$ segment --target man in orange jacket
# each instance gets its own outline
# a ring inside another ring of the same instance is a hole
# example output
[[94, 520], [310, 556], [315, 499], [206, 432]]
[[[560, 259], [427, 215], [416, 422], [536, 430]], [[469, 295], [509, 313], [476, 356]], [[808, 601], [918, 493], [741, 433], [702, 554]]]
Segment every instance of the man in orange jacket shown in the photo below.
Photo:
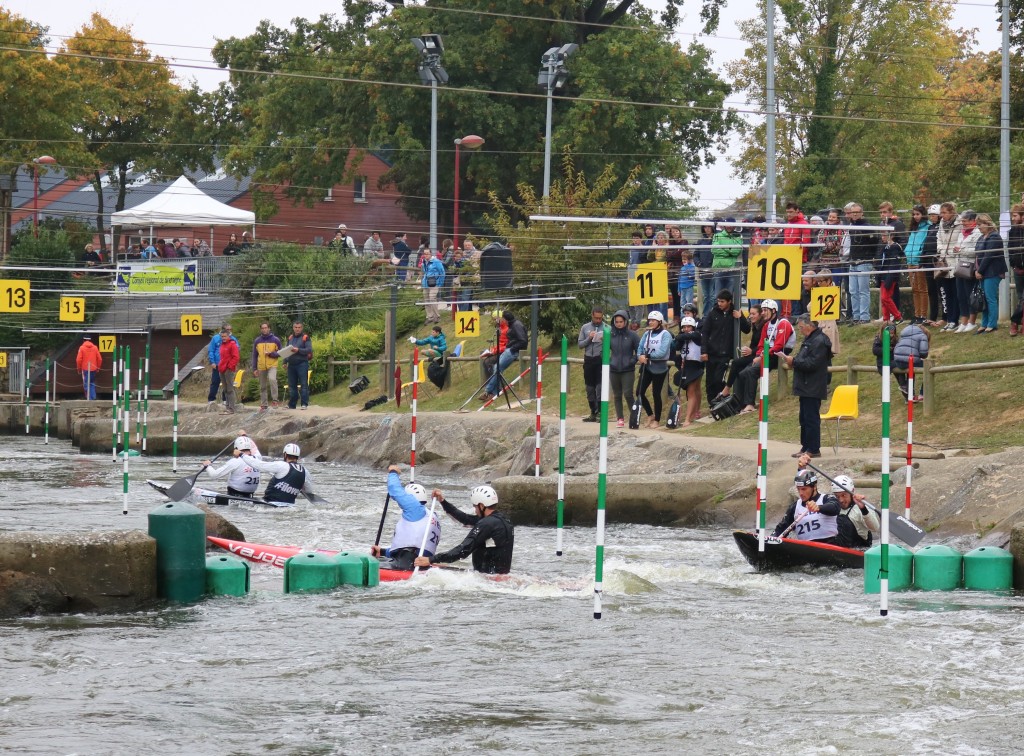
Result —
[[92, 340], [91, 336], [85, 335], [77, 354], [76, 364], [78, 372], [82, 377], [85, 400], [96, 400], [96, 382], [102, 363], [102, 357], [99, 350]]

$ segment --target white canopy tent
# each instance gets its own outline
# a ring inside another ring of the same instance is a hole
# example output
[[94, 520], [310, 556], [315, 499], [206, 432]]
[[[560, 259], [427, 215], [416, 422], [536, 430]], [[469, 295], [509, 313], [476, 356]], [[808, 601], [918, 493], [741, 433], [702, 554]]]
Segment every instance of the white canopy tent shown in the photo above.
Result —
[[255, 216], [254, 212], [238, 209], [218, 201], [203, 192], [183, 175], [160, 194], [133, 208], [111, 214], [111, 226], [124, 227], [150, 228], [162, 226], [179, 227], [208, 226], [251, 226], [255, 239]]

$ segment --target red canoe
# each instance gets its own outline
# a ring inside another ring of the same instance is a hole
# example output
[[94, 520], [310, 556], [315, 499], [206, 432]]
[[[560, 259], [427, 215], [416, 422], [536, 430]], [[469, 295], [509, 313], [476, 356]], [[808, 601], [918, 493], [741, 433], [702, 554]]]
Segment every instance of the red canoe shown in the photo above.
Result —
[[[286, 560], [290, 557], [307, 550], [294, 546], [282, 546], [262, 544], [231, 540], [217, 537], [208, 536], [207, 540], [219, 547], [243, 559], [260, 564], [267, 564], [282, 568]], [[410, 578], [414, 572], [407, 570], [399, 570], [380, 568], [380, 578], [381, 582], [404, 580]], [[335, 550], [316, 549], [315, 552], [331, 555], [339, 553]]]

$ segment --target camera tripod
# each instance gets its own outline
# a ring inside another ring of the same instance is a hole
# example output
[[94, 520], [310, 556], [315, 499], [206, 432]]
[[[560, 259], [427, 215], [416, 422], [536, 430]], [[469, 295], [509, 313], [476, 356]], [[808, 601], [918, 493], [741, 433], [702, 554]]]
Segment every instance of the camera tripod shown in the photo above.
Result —
[[[501, 353], [496, 353], [494, 365], [491, 373], [488, 377], [473, 393], [456, 412], [466, 412], [466, 406], [483, 391], [493, 379], [497, 385], [493, 398], [483, 405], [486, 407], [498, 397], [505, 397], [507, 406], [511, 411], [512, 407], [510, 396], [514, 397], [518, 403], [520, 408], [525, 409], [525, 405], [516, 393], [499, 368]], [[500, 343], [500, 323], [496, 328], [495, 346]]]

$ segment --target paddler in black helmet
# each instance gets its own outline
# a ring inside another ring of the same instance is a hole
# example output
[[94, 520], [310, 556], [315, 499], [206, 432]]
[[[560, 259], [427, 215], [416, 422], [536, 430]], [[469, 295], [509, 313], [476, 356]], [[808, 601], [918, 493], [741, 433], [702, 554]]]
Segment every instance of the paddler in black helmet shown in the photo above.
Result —
[[838, 500], [830, 493], [817, 493], [817, 474], [806, 468], [810, 460], [809, 455], [805, 454], [798, 459], [798, 471], [794, 479], [797, 488], [798, 498], [787, 510], [785, 515], [775, 528], [773, 536], [780, 537], [793, 526], [793, 530], [787, 536], [795, 539], [834, 544], [838, 543], [838, 525], [837, 518], [841, 510]]
[[461, 523], [473, 527], [462, 543], [447, 551], [428, 557], [419, 557], [414, 561], [417, 566], [426, 567], [434, 563], [451, 563], [472, 555], [473, 570], [489, 574], [506, 574], [510, 571], [514, 542], [514, 526], [506, 515], [497, 511], [498, 497], [492, 486], [480, 485], [471, 491], [471, 502], [475, 510], [475, 515], [466, 514], [445, 500], [441, 490], [434, 490], [432, 495], [440, 501], [445, 512]]
[[300, 493], [313, 494], [312, 480], [307, 470], [299, 462], [301, 452], [298, 444], [290, 443], [283, 447], [283, 460], [273, 461], [251, 458], [247, 460], [251, 467], [261, 471], [268, 472], [273, 476], [267, 487], [263, 498], [267, 501], [279, 502], [293, 504]]

